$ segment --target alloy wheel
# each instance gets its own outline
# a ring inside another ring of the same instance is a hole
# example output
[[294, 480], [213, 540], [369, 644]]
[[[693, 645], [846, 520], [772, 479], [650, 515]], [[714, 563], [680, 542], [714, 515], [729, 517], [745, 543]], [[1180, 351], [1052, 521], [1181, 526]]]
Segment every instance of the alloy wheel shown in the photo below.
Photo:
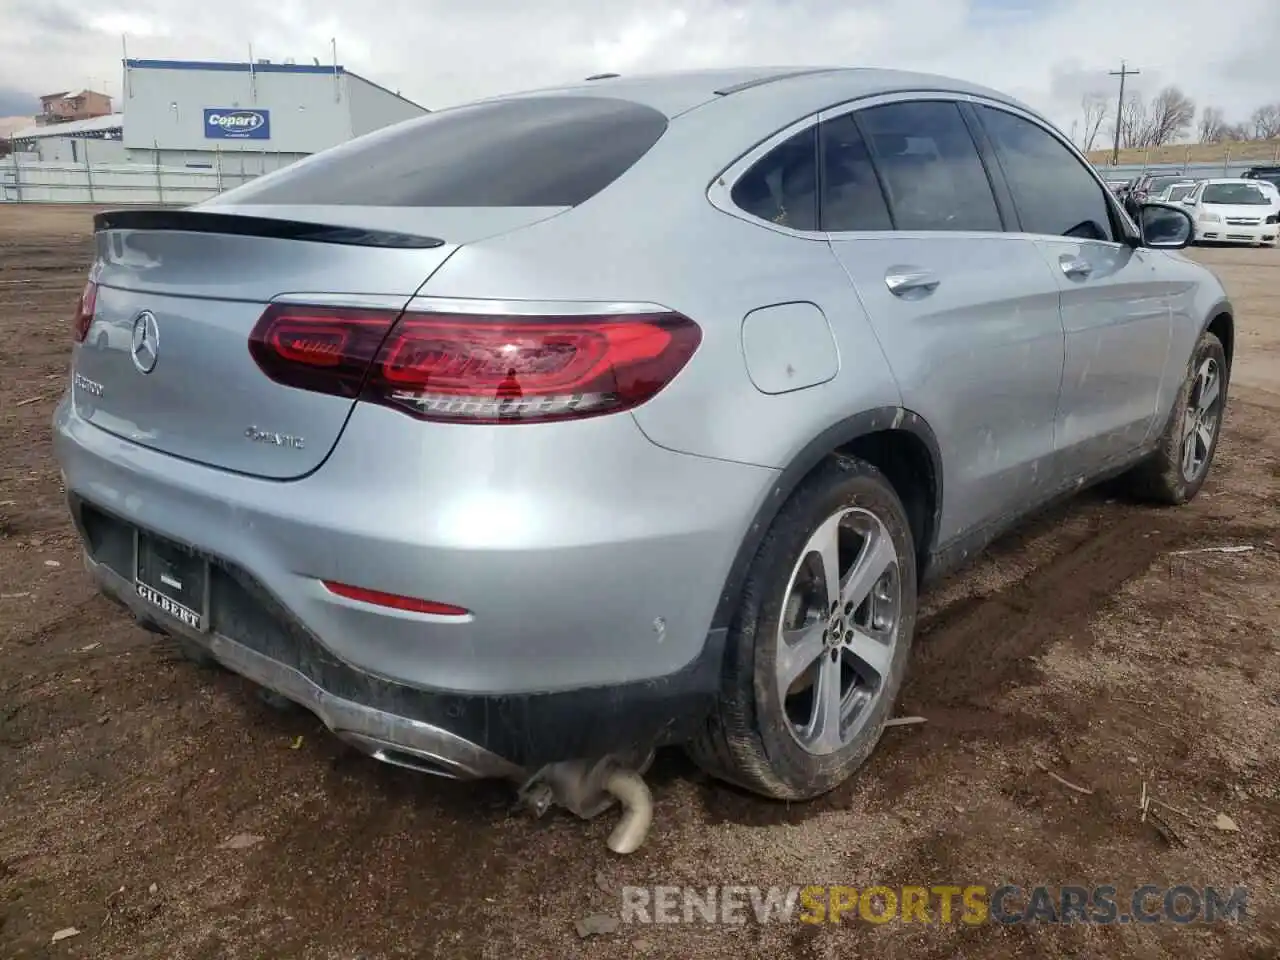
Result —
[[1211, 356], [1202, 361], [1196, 372], [1187, 408], [1183, 434], [1181, 465], [1184, 480], [1194, 482], [1207, 467], [1221, 416], [1221, 373], [1217, 361]]
[[809, 538], [789, 579], [777, 641], [776, 680], [790, 734], [805, 751], [817, 755], [832, 754], [856, 739], [887, 683], [898, 641], [902, 600], [899, 555], [888, 529], [876, 515], [862, 508], [845, 508], [827, 518]]

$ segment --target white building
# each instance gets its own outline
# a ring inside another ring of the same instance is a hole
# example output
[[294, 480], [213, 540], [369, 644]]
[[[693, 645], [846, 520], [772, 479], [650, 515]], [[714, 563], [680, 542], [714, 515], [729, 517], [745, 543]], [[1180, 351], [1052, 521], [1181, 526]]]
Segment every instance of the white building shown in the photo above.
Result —
[[16, 131], [11, 138], [15, 150], [40, 161], [70, 163], [94, 163], [123, 162], [126, 158], [122, 138], [123, 115], [116, 114], [50, 125], [33, 126]]
[[266, 172], [384, 126], [427, 113], [427, 109], [338, 65], [255, 62], [217, 62], [125, 59], [121, 115], [21, 130], [12, 136], [17, 149], [40, 159], [68, 162], [129, 162], [169, 168], [218, 169], [234, 179]]

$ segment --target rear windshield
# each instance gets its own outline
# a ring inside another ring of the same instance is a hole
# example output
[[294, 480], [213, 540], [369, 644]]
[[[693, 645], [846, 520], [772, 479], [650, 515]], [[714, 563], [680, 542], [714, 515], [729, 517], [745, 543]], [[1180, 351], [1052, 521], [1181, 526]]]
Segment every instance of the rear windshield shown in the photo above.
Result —
[[233, 190], [222, 197], [224, 203], [275, 204], [323, 204], [428, 207], [561, 207], [578, 205], [608, 186], [641, 158], [665, 132], [668, 120], [661, 112], [634, 102], [611, 98], [558, 96], [518, 98], [455, 108], [379, 131], [298, 163], [280, 173]]
[[1239, 183], [1232, 184], [1210, 184], [1206, 186], [1201, 198], [1203, 203], [1217, 205], [1269, 205], [1270, 202], [1261, 189], [1251, 184]]

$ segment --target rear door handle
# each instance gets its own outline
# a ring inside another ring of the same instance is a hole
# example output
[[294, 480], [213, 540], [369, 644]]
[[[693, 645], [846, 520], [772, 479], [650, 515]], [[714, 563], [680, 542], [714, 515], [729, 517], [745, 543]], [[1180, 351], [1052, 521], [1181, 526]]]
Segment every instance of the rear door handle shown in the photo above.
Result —
[[1060, 259], [1060, 265], [1063, 272], [1067, 277], [1082, 279], [1087, 278], [1092, 272], [1092, 264], [1087, 260], [1082, 258], [1063, 255]]
[[898, 296], [902, 296], [910, 294], [925, 295], [931, 294], [940, 284], [940, 280], [932, 271], [910, 267], [893, 267], [885, 274], [885, 282], [890, 292]]

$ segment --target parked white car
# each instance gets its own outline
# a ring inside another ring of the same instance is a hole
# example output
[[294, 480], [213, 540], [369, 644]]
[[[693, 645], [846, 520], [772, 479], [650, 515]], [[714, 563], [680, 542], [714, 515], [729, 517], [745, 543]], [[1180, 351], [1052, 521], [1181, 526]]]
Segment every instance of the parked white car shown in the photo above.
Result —
[[1171, 184], [1167, 186], [1157, 194], [1148, 197], [1149, 200], [1156, 200], [1166, 202], [1180, 202], [1189, 196], [1199, 184], [1198, 180], [1189, 179]]
[[1216, 242], [1276, 245], [1280, 219], [1280, 200], [1262, 187], [1259, 181], [1246, 179], [1217, 178], [1204, 181], [1182, 201], [1192, 214], [1195, 222], [1195, 241], [1200, 242]]
[[1280, 215], [1280, 187], [1269, 180], [1263, 179], [1253, 179], [1248, 182], [1253, 183], [1260, 189], [1271, 199], [1273, 207], [1276, 213]]

